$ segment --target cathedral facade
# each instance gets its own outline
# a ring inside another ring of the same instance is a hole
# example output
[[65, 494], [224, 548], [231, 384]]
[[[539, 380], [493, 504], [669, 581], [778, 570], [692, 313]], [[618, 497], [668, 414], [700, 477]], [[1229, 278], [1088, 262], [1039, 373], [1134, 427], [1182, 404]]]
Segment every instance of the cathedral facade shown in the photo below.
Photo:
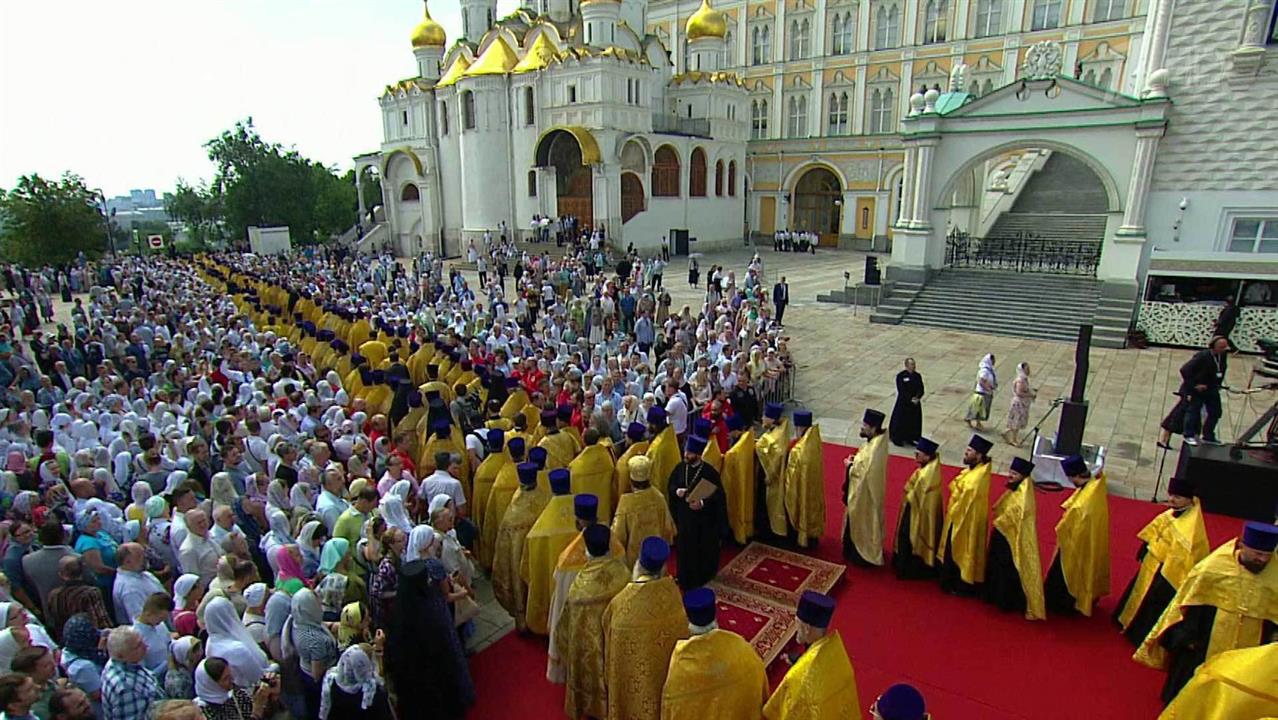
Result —
[[727, 19], [706, 1], [680, 27], [690, 49], [688, 66], [675, 69], [665, 42], [647, 32], [645, 0], [541, 0], [538, 8], [521, 8], [506, 18], [495, 18], [495, 0], [462, 0], [464, 37], [449, 45], [443, 29], [428, 14], [411, 34], [411, 48], [417, 62], [417, 76], [388, 85], [380, 99], [384, 136], [379, 153], [357, 158], [357, 167], [375, 166], [382, 179], [385, 243], [404, 255], [435, 249], [456, 255], [469, 240], [504, 226], [521, 238], [530, 232], [533, 217], [576, 217], [582, 227], [603, 227], [614, 244], [653, 251], [666, 238], [675, 247], [685, 232], [694, 252], [743, 242], [748, 96], [739, 76], [723, 68]]

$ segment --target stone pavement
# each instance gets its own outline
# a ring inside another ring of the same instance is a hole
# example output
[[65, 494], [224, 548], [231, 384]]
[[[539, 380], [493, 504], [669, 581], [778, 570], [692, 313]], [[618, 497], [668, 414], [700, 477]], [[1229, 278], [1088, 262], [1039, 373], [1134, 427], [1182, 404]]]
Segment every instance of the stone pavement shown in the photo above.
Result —
[[[783, 274], [789, 282], [792, 303], [786, 313], [786, 326], [798, 367], [795, 402], [814, 412], [826, 442], [859, 446], [860, 417], [868, 406], [890, 415], [895, 399], [895, 376], [907, 356], [915, 358], [927, 391], [923, 401], [924, 434], [941, 444], [944, 463], [957, 464], [972, 432], [962, 418], [981, 356], [993, 351], [1000, 384], [985, 435], [997, 444], [992, 452], [996, 471], [1004, 471], [1015, 454], [1029, 455], [1029, 440], [1018, 450], [1001, 439], [1017, 363], [1027, 361], [1038, 397], [1030, 410], [1031, 428], [1047, 410], [1052, 398], [1069, 394], [1074, 369], [1073, 344], [916, 327], [869, 324], [869, 308], [816, 302], [816, 294], [843, 288], [845, 270], [855, 282], [863, 277], [866, 252], [819, 250], [817, 254], [774, 253], [769, 246], [757, 248], [763, 259], [768, 288]], [[1086, 394], [1090, 407], [1084, 441], [1107, 447], [1106, 467], [1112, 494], [1144, 499], [1152, 497], [1160, 461], [1156, 444], [1161, 419], [1174, 402], [1171, 394], [1179, 384], [1178, 368], [1192, 353], [1186, 348], [1160, 348], [1119, 350], [1092, 348]], [[1230, 441], [1278, 397], [1271, 392], [1245, 396], [1225, 394], [1219, 438]], [[703, 291], [688, 287], [685, 260], [676, 257], [663, 275], [676, 309], [701, 303]], [[753, 249], [740, 248], [699, 257], [703, 289], [706, 272], [712, 264], [720, 264], [742, 276]], [[1239, 388], [1248, 387], [1254, 356], [1233, 356], [1226, 383]], [[1164, 486], [1175, 464], [1175, 453], [1168, 456], [1161, 481]], [[1053, 414], [1043, 426], [1045, 434], [1054, 435], [1059, 413]], [[893, 454], [908, 455], [913, 451], [892, 447]]]

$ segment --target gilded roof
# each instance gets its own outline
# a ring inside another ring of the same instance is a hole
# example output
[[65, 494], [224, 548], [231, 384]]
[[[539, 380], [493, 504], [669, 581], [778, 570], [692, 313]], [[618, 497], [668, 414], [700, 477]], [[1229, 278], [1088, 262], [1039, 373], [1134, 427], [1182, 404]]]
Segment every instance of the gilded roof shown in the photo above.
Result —
[[511, 71], [520, 60], [503, 37], [497, 36], [479, 58], [463, 73], [463, 77], [472, 77], [486, 75], [502, 75]]
[[455, 84], [469, 68], [472, 65], [464, 54], [460, 54], [436, 84], [436, 87], [445, 87]]

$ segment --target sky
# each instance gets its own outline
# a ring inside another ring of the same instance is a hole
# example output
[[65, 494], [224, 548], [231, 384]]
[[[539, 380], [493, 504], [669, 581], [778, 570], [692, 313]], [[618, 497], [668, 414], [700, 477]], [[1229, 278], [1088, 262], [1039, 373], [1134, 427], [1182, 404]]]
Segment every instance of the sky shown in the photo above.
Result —
[[[250, 115], [264, 139], [295, 147], [302, 155], [346, 171], [355, 155], [376, 150], [381, 142], [381, 120], [377, 100], [385, 85], [417, 74], [409, 36], [423, 14], [421, 0], [125, 0], [47, 0], [43, 2], [0, 0], [0, 188], [12, 187], [20, 176], [33, 173], [55, 178], [69, 169], [110, 197], [141, 187], [170, 192], [179, 177], [193, 184], [214, 174], [202, 144]], [[461, 32], [460, 7], [457, 0], [433, 0], [430, 14], [446, 28], [450, 45]], [[517, 0], [498, 0], [498, 18], [518, 7]]]

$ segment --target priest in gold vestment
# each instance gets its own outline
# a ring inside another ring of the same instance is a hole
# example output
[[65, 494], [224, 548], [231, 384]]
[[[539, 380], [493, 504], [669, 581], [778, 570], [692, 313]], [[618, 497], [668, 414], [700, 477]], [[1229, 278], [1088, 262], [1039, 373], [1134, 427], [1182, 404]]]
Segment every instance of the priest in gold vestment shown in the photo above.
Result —
[[785, 508], [785, 474], [786, 460], [790, 447], [789, 421], [782, 416], [783, 408], [780, 403], [766, 403], [762, 422], [763, 430], [756, 442], [755, 450], [762, 472], [762, 499], [756, 494], [756, 512], [763, 509], [756, 521], [756, 533], [767, 539], [782, 540], [789, 536], [788, 521]]
[[884, 508], [889, 440], [883, 425], [885, 414], [873, 409], [864, 411], [860, 436], [866, 441], [856, 454], [845, 459], [845, 481], [843, 487], [846, 508], [842, 532], [844, 557], [854, 564], [861, 566], [883, 566], [884, 524]]
[[592, 427], [585, 432], [585, 447], [567, 465], [571, 474], [573, 494], [589, 493], [597, 496], [600, 501], [599, 513], [602, 523], [609, 524], [616, 503], [613, 498], [614, 464], [610, 450], [600, 443], [600, 433]]
[[994, 506], [993, 530], [990, 537], [983, 594], [985, 599], [1005, 611], [1023, 612], [1027, 620], [1043, 620], [1046, 616], [1036, 524], [1036, 501], [1032, 476], [1034, 464], [1020, 457], [1014, 457], [1011, 462], [1006, 485], [1007, 489]]
[[674, 521], [665, 498], [650, 482], [651, 461], [645, 455], [638, 455], [630, 458], [627, 476], [631, 485], [631, 491], [622, 496], [612, 523], [613, 536], [625, 549], [626, 562], [631, 567], [639, 557], [641, 545], [648, 537], [656, 536], [668, 543], [673, 540], [675, 533]]
[[829, 596], [808, 590], [801, 595], [796, 613], [798, 622], [796, 641], [807, 647], [791, 667], [764, 707], [765, 720], [842, 720], [861, 717], [861, 708], [853, 669], [839, 632], [828, 630], [836, 604]]
[[[579, 532], [559, 555], [555, 564], [548, 621], [549, 633], [548, 656], [546, 678], [552, 682], [561, 684], [566, 680], [565, 667], [559, 654], [560, 647], [555, 639], [560, 617], [567, 601], [569, 589], [579, 573], [587, 564], [589, 560], [585, 538], [585, 531], [598, 523], [599, 499], [591, 494], [575, 494], [574, 499], [574, 514]], [[624, 549], [610, 533], [610, 555], [624, 565]], [[552, 475], [558, 476], [568, 471], [564, 469], [551, 470]]]
[[730, 447], [724, 455], [721, 476], [727, 503], [728, 523], [735, 542], [744, 546], [755, 534], [756, 501], [756, 479], [758, 475], [755, 438], [739, 414], [727, 417], [726, 423], [729, 431]]
[[1066, 510], [1056, 525], [1057, 551], [1045, 582], [1044, 591], [1048, 609], [1056, 613], [1071, 614], [1076, 611], [1090, 617], [1097, 599], [1109, 592], [1110, 579], [1108, 499], [1105, 474], [1102, 470], [1094, 477], [1081, 456], [1073, 455], [1061, 461], [1062, 470], [1077, 488], [1061, 506]]
[[687, 591], [684, 600], [691, 638], [676, 642], [662, 694], [661, 720], [705, 720], [710, 717], [743, 720], [760, 718], [770, 689], [762, 660], [751, 645], [737, 633], [719, 628], [716, 622], [715, 594], [711, 589], [702, 587]]
[[1201, 665], [1191, 679], [1159, 717], [1159, 720], [1236, 720], [1242, 718], [1278, 718], [1278, 649], [1278, 643], [1271, 642], [1265, 645], [1222, 652]]
[[921, 436], [915, 443], [915, 460], [918, 465], [904, 486], [892, 558], [892, 566], [898, 579], [917, 579], [935, 576], [939, 564], [937, 554], [943, 517], [940, 465], [937, 443]]
[[682, 451], [673, 428], [669, 426], [665, 409], [659, 406], [654, 406], [647, 413], [648, 428], [651, 442], [646, 454], [651, 462], [651, 477], [656, 479], [654, 486], [664, 495], [665, 489], [664, 484], [669, 475], [682, 460]]
[[786, 461], [784, 482], [787, 517], [796, 534], [797, 545], [801, 548], [807, 548], [817, 543], [823, 535], [825, 527], [825, 510], [824, 477], [820, 428], [813, 424], [813, 414], [809, 411], [795, 411], [794, 422], [798, 436], [792, 445]]
[[487, 569], [492, 567], [496, 537], [504, 516], [520, 483], [516, 467], [523, 462], [526, 445], [522, 437], [511, 437], [505, 444], [505, 453], [509, 459], [498, 471], [490, 488], [484, 505], [482, 517], [475, 517], [480, 526], [479, 557], [481, 566]]
[[647, 431], [646, 427], [641, 423], [633, 422], [626, 428], [626, 447], [616, 461], [614, 473], [614, 485], [613, 498], [615, 511], [621, 496], [630, 491], [629, 460], [637, 456], [646, 456], [650, 443], [645, 439]]
[[1192, 568], [1211, 552], [1200, 505], [1194, 496], [1196, 491], [1187, 479], [1173, 476], [1168, 487], [1170, 508], [1157, 516], [1137, 534], [1143, 545], [1138, 553], [1139, 569], [1120, 599], [1114, 617], [1126, 638], [1134, 645], [1139, 646], [1162, 614]]
[[658, 720], [661, 716], [661, 699], [675, 643], [689, 635], [679, 587], [666, 571], [670, 545], [660, 537], [647, 537], [642, 541], [638, 559], [634, 566], [632, 580], [609, 604], [603, 619], [604, 637], [605, 683], [608, 690], [607, 720]]
[[516, 628], [520, 631], [527, 630], [526, 615], [527, 586], [521, 575], [526, 536], [550, 501], [548, 493], [537, 486], [538, 466], [534, 463], [526, 462], [517, 464], [517, 475], [519, 486], [502, 517], [499, 529], [495, 535], [492, 568], [493, 593], [497, 601], [514, 619]]
[[1272, 559], [1278, 543], [1278, 526], [1248, 520], [1244, 526], [1241, 538], [1225, 543], [1193, 568], [1171, 602], [1134, 656], [1137, 661], [1168, 672], [1162, 695], [1163, 702], [1171, 702], [1201, 664], [1226, 651], [1254, 647], [1278, 641], [1278, 563]]
[[571, 407], [567, 406], [568, 419], [563, 418], [563, 407], [559, 410], [547, 409], [542, 412], [542, 422], [546, 429], [545, 434], [537, 445], [546, 449], [548, 453], [548, 468], [552, 469], [568, 467], [569, 463], [575, 458], [580, 449], [575, 437], [564, 429], [571, 416]]
[[972, 595], [985, 578], [986, 547], [988, 537], [989, 497], [991, 474], [989, 451], [993, 443], [980, 435], [972, 435], [963, 457], [965, 468], [950, 482], [950, 495], [942, 531], [940, 555], [942, 562], [940, 577], [942, 589], [953, 594]]
[[486, 556], [489, 560], [489, 568], [491, 561], [492, 548], [486, 551], [482, 548], [483, 536], [482, 524], [486, 521], [487, 504], [491, 495], [492, 488], [502, 468], [511, 463], [511, 458], [505, 451], [505, 433], [499, 429], [491, 429], [486, 431], [479, 431], [485, 435], [488, 454], [479, 464], [474, 473], [472, 487], [473, 494], [470, 499], [468, 514], [480, 527], [480, 541], [479, 556], [481, 560]]
[[607, 526], [596, 524], [586, 528], [582, 534], [588, 559], [569, 587], [563, 610], [556, 624], [553, 641], [566, 672], [565, 712], [569, 718], [591, 717], [602, 718], [607, 716], [608, 688], [606, 683], [604, 615], [611, 601], [630, 581], [630, 572], [619, 559], [610, 555], [611, 534]]
[[551, 499], [526, 536], [519, 574], [528, 588], [525, 612], [528, 630], [539, 635], [549, 635], [549, 615], [552, 596], [554, 570], [560, 555], [576, 536], [579, 531], [574, 514], [574, 505], [568, 474], [563, 472], [550, 479]]

